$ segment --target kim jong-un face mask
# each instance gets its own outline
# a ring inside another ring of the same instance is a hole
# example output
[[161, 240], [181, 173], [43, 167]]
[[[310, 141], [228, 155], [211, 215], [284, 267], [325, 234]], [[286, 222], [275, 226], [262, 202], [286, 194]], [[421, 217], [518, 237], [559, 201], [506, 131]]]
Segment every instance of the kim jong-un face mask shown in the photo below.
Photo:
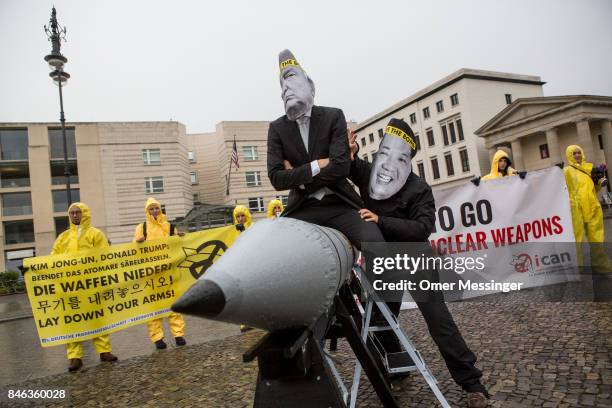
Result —
[[369, 194], [372, 199], [379, 200], [387, 199], [397, 193], [405, 184], [412, 170], [411, 163], [411, 159], [413, 155], [413, 148], [404, 140], [400, 137], [386, 133], [380, 145], [371, 169], [369, 184]]

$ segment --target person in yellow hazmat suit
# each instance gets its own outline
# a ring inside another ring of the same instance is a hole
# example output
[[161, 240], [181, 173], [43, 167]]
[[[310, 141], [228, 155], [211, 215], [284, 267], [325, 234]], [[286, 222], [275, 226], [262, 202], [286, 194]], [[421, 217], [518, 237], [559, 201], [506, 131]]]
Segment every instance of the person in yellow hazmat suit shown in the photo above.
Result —
[[[251, 214], [248, 208], [242, 205], [237, 205], [233, 211], [233, 219], [235, 227], [238, 231], [242, 232], [249, 228], [252, 223]], [[240, 324], [240, 328], [241, 332], [245, 332], [251, 330], [252, 328], [242, 324]]]
[[593, 164], [586, 161], [582, 148], [577, 145], [569, 145], [566, 150], [566, 158], [568, 163], [563, 170], [569, 195], [574, 233], [579, 252], [579, 259], [581, 259], [581, 247], [585, 234], [590, 244], [591, 254], [591, 264], [596, 272], [612, 272], [612, 263], [603, 249], [604, 235], [603, 212], [596, 192], [607, 183], [600, 166], [594, 169]]
[[[73, 254], [85, 250], [103, 248], [109, 246], [108, 240], [102, 231], [96, 228], [91, 226], [91, 213], [89, 207], [83, 203], [77, 202], [70, 205], [68, 212], [70, 227], [59, 235], [55, 241], [52, 248], [51, 255], [66, 254]], [[81, 342], [73, 342], [66, 345], [69, 362], [68, 372], [73, 372], [77, 371], [82, 367], [83, 349]], [[103, 335], [93, 339], [93, 344], [96, 351], [100, 356], [100, 360], [104, 362], [113, 362], [119, 359], [111, 353], [110, 339], [109, 335]]]
[[497, 150], [493, 158], [491, 166], [491, 172], [481, 178], [481, 181], [486, 181], [513, 175], [517, 173], [515, 169], [511, 167], [511, 161], [508, 155], [505, 151], [501, 150]]
[[233, 218], [234, 224], [237, 230], [241, 232], [249, 228], [252, 223], [252, 219], [251, 214], [248, 208], [242, 205], [237, 205], [233, 211]]
[[283, 212], [284, 208], [280, 200], [276, 199], [274, 199], [269, 202], [267, 212], [267, 218], [274, 219], [274, 218], [278, 218], [282, 212]]
[[[134, 242], [142, 243], [143, 242], [168, 237], [172, 235], [185, 235], [176, 231], [174, 225], [171, 225], [167, 220], [161, 209], [160, 203], [152, 197], [147, 199], [145, 206], [145, 222], [138, 225], [134, 233]], [[185, 325], [184, 320], [180, 314], [172, 312], [168, 317], [168, 321], [171, 333], [175, 339], [176, 346], [182, 346], [186, 345], [186, 341], [184, 337]], [[147, 322], [148, 333], [151, 341], [154, 343], [157, 349], [165, 349], [167, 345], [164, 340], [163, 324], [162, 319], [157, 319]]]

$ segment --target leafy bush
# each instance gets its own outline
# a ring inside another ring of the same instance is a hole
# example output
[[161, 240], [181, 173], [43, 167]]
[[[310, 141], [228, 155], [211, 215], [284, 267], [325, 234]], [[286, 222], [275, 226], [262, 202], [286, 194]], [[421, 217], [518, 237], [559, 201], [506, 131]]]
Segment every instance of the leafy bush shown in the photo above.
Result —
[[13, 271], [8, 271], [0, 273], [0, 294], [5, 294], [20, 293], [24, 291], [24, 286], [23, 282], [18, 281], [20, 276], [19, 272]]

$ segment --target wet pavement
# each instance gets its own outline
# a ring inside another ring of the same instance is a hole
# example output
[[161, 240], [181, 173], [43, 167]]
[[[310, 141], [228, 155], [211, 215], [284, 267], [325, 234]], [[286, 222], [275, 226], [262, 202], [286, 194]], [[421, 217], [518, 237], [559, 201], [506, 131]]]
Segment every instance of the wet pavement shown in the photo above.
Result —
[[[44, 348], [40, 344], [33, 318], [24, 318], [0, 323], [0, 350], [2, 354], [0, 374], [0, 385], [26, 381], [37, 378], [64, 372], [68, 364], [64, 345]], [[122, 360], [138, 356], [149, 356], [156, 352], [154, 345], [149, 340], [146, 325], [139, 325], [111, 334], [111, 345], [113, 352]], [[186, 339], [189, 344], [196, 344], [236, 335], [240, 332], [238, 326], [185, 316], [186, 326]], [[84, 341], [84, 366], [92, 366], [101, 364], [91, 341]], [[175, 346], [165, 319], [164, 324], [165, 340], [170, 349]]]
[[[65, 373], [63, 348], [41, 349], [35, 336], [33, 324], [27, 328], [28, 319], [0, 324], [0, 349], [4, 354], [2, 371], [11, 370], [8, 366], [16, 363], [11, 379], [23, 375], [10, 388], [64, 389], [69, 395], [68, 399], [60, 401], [38, 401], [30, 403], [0, 402], [0, 406], [48, 406], [245, 407], [252, 406], [257, 369], [256, 362], [242, 364], [241, 354], [263, 334], [257, 330], [238, 336], [236, 326], [211, 328], [206, 320], [187, 319], [189, 346], [154, 352], [151, 345], [141, 340], [147, 336], [143, 326], [112, 335], [114, 349], [121, 359], [118, 363], [98, 364], [89, 345], [84, 370], [73, 374]], [[474, 302], [456, 303], [448, 305], [468, 344], [479, 357], [478, 365], [484, 373], [483, 380], [492, 395], [491, 407], [612, 407], [612, 303], [574, 302], [546, 302], [530, 303], [534, 299], [520, 292], [507, 295], [496, 295], [493, 301], [485, 303]], [[452, 380], [417, 309], [402, 312], [400, 321], [436, 377], [451, 406], [466, 406], [465, 394]], [[428, 407], [436, 405], [424, 380], [414, 374], [396, 386], [395, 392], [401, 407]], [[340, 364], [338, 368], [347, 382], [355, 360], [344, 341], [340, 341], [339, 350], [334, 354]], [[377, 407], [381, 406], [367, 379], [363, 377], [359, 399], [360, 407]], [[55, 375], [41, 376], [30, 364]], [[215, 332], [208, 340], [202, 331]], [[25, 360], [16, 360], [10, 355], [18, 355]]]

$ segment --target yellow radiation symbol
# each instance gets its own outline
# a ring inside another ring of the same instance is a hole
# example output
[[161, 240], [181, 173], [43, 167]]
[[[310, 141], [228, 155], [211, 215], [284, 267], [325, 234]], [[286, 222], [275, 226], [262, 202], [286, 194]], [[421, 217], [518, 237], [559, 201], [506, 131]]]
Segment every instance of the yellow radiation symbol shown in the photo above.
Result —
[[179, 264], [178, 268], [188, 269], [194, 278], [197, 279], [203, 275], [208, 269], [227, 249], [227, 245], [223, 242], [219, 240], [212, 240], [202, 244], [196, 249], [185, 247], [182, 248], [187, 258]]

